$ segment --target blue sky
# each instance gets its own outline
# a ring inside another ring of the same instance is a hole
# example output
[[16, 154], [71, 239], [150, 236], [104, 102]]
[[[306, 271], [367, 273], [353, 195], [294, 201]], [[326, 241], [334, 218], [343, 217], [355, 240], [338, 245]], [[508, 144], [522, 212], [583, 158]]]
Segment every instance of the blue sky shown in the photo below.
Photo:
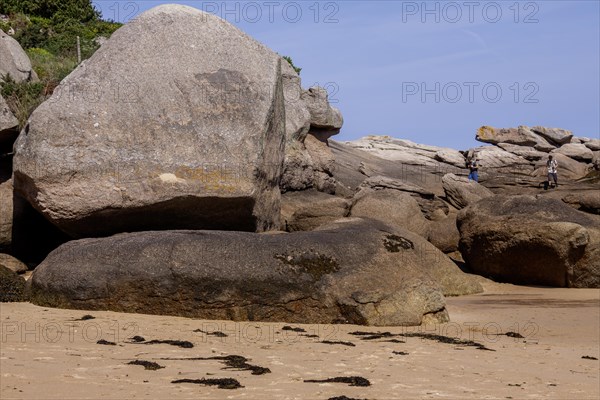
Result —
[[478, 145], [474, 139], [477, 128], [482, 125], [504, 127], [541, 125], [569, 129], [579, 136], [600, 137], [600, 1], [356, 1], [133, 1], [97, 0], [93, 3], [102, 11], [104, 17], [123, 22], [158, 4], [179, 3], [214, 12], [282, 55], [289, 55], [301, 69], [303, 87], [319, 84], [329, 90], [331, 99], [344, 115], [345, 125], [336, 140], [353, 140], [369, 134], [388, 135], [424, 143], [463, 149]]

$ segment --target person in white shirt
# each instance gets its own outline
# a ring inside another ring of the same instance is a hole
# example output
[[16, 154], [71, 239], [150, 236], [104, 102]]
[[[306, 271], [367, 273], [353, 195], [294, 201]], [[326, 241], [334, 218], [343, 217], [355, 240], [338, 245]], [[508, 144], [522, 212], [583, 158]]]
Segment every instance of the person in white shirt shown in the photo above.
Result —
[[551, 187], [551, 181], [553, 180], [556, 188], [558, 186], [557, 177], [557, 173], [558, 161], [554, 160], [552, 155], [550, 155], [548, 160], [546, 164], [548, 175], [547, 174], [548, 180], [548, 186]]

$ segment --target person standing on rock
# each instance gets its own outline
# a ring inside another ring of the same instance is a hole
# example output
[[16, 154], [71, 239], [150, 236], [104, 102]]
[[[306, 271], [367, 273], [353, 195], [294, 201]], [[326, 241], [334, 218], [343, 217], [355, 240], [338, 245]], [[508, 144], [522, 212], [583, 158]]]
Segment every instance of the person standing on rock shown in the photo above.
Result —
[[469, 161], [468, 165], [469, 171], [470, 171], [468, 177], [469, 181], [474, 180], [472, 181], [478, 182], [478, 159], [474, 157]]
[[554, 160], [552, 155], [549, 155], [549, 158], [546, 164], [547, 169], [548, 173], [548, 178], [546, 188], [551, 186], [551, 182], [553, 179], [555, 187], [559, 186], [558, 185], [557, 178], [557, 170], [558, 164], [556, 160]]

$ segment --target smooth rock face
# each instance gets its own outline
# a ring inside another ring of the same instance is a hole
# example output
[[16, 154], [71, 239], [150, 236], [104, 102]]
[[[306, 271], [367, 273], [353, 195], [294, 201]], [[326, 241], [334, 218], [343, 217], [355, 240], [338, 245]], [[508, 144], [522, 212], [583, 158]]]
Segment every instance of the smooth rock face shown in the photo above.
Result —
[[[280, 57], [224, 20], [190, 7], [179, 5], [161, 5], [142, 14], [121, 28], [88, 60], [62, 81], [52, 97], [37, 108], [16, 144], [14, 163], [14, 186], [42, 215], [74, 237], [108, 235], [116, 232], [159, 229], [231, 229], [251, 231], [265, 231], [279, 227], [280, 192], [279, 187], [285, 144], [285, 117]], [[93, 94], [98, 95], [93, 101], [83, 101]]]
[[388, 224], [408, 230], [426, 238], [428, 235], [428, 223], [422, 213], [417, 201], [410, 195], [397, 190], [388, 189], [376, 190], [366, 190], [359, 191], [353, 200], [353, 204], [350, 212], [350, 216], [357, 217], [372, 218]]
[[490, 190], [476, 182], [470, 181], [466, 178], [457, 176], [453, 174], [447, 174], [442, 178], [442, 182], [446, 196], [446, 197], [451, 204], [458, 209], [461, 209], [480, 200], [494, 195]]
[[3, 266], [9, 269], [18, 274], [21, 274], [27, 271], [28, 269], [26, 265], [17, 259], [7, 254], [0, 253], [0, 266]]
[[31, 81], [37, 81], [38, 79], [36, 74], [33, 70], [29, 58], [18, 42], [13, 38], [0, 30], [0, 81], [4, 75], [10, 74], [11, 78], [16, 82]]
[[458, 216], [458, 227], [461, 235], [460, 250], [468, 266], [475, 272], [499, 281], [520, 284], [533, 284], [564, 287], [600, 287], [600, 258], [596, 257], [600, 252], [600, 219], [592, 215], [583, 213], [573, 209], [559, 200], [544, 197], [526, 196], [502, 196], [498, 195], [479, 202], [461, 211]]
[[69, 308], [177, 315], [199, 318], [308, 323], [328, 323], [339, 322], [372, 325], [418, 325], [426, 317], [440, 322], [448, 319], [441, 287], [445, 285], [456, 290], [481, 290], [480, 286], [457, 268], [447, 257], [417, 235], [370, 221], [350, 219], [329, 226], [317, 231], [275, 235], [238, 232], [208, 231], [171, 231], [122, 234], [100, 239], [84, 239], [67, 243], [51, 253], [45, 261], [37, 267], [31, 279], [31, 300], [36, 304]]
[[574, 134], [570, 131], [558, 128], [550, 128], [537, 126], [530, 129], [533, 130], [532, 131], [543, 137], [553, 143], [560, 145], [566, 144], [570, 142]]
[[593, 154], [591, 150], [584, 144], [578, 144], [571, 143], [563, 145], [559, 148], [552, 151], [552, 154], [556, 153], [565, 155], [575, 160], [587, 162], [591, 162], [593, 158]]

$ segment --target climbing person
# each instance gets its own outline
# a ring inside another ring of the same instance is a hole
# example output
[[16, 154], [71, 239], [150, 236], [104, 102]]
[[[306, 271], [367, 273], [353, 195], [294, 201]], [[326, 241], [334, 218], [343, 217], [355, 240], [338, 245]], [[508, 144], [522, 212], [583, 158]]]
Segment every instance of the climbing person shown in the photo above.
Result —
[[469, 181], [474, 180], [472, 181], [478, 182], [478, 160], [475, 156], [468, 162], [469, 173], [468, 177]]
[[553, 179], [554, 183], [554, 187], [558, 187], [557, 176], [558, 161], [554, 160], [552, 155], [549, 155], [548, 161], [547, 161], [546, 165], [548, 174], [547, 175], [547, 183], [545, 186], [546, 191], [548, 187], [551, 187], [551, 182]]

